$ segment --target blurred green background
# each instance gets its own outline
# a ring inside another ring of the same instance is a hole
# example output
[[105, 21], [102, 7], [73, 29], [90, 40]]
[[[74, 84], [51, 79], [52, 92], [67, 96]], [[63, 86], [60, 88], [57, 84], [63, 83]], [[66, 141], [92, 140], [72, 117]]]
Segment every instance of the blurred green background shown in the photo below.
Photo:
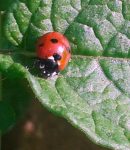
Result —
[[66, 121], [65, 119], [57, 117], [51, 113], [50, 113], [45, 109], [43, 107], [38, 101], [34, 100], [31, 103], [27, 113], [24, 117], [22, 121], [18, 123], [17, 124], [12, 130], [3, 136], [2, 141], [2, 150], [108, 150], [105, 148], [103, 148], [93, 143], [88, 139], [86, 137], [82, 132], [75, 128]]

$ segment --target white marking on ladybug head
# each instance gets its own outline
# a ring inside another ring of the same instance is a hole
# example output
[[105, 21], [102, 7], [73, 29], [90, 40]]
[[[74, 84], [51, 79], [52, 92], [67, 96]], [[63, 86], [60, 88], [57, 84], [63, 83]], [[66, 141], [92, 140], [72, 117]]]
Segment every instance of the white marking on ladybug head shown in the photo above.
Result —
[[47, 74], [47, 76], [50, 76], [50, 74]]
[[43, 73], [46, 73], [46, 71], [43, 71]]
[[42, 69], [46, 66], [44, 65], [41, 65], [39, 66], [41, 70]]
[[48, 57], [48, 59], [54, 60], [54, 58], [55, 57], [52, 56]]

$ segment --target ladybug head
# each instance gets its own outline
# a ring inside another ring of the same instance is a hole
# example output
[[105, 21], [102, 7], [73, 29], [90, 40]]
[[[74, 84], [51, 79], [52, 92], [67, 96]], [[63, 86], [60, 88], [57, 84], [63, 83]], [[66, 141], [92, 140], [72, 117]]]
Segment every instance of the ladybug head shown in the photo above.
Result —
[[58, 54], [54, 54], [54, 55], [47, 58], [48, 59], [43, 59], [37, 58], [36, 62], [35, 63], [36, 67], [40, 70], [42, 76], [46, 78], [52, 76], [56, 75], [56, 73], [57, 75], [59, 71], [58, 62], [56, 61], [61, 60], [61, 56]]

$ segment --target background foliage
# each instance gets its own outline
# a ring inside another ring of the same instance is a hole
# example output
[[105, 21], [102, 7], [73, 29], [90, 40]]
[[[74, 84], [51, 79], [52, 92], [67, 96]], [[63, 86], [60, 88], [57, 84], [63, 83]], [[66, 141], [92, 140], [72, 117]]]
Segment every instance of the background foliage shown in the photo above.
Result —
[[[18, 0], [10, 3], [11, 5], [8, 9], [3, 5], [1, 9], [6, 11], [2, 17], [1, 34], [0, 71], [5, 79], [5, 88], [6, 92], [2, 92], [3, 94], [2, 99], [8, 102], [10, 109], [9, 123], [13, 120], [17, 120], [16, 114], [21, 109], [9, 103], [9, 99], [15, 99], [20, 102], [20, 108], [25, 105], [23, 99], [30, 99], [31, 95], [27, 91], [25, 87], [29, 86], [29, 88], [37, 98], [47, 109], [56, 114], [65, 118], [76, 127], [80, 129], [90, 138], [96, 143], [104, 145], [114, 149], [130, 149], [130, 124], [129, 126], [130, 112], [129, 106], [130, 98], [130, 64], [129, 58], [130, 56], [130, 8], [130, 2], [127, 0], [96, 0], [63, 0], [59, 2], [59, 0]], [[33, 55], [35, 51], [35, 43], [38, 37], [47, 32], [55, 30], [65, 34], [70, 41], [72, 48], [72, 59], [66, 70], [62, 72], [59, 76], [52, 79], [45, 80], [39, 77], [37, 72], [31, 68], [34, 60]], [[10, 88], [12, 91], [12, 96], [9, 95]], [[29, 66], [30, 70], [27, 70], [26, 66]], [[20, 95], [15, 93], [19, 93], [19, 91], [22, 92]], [[10, 49], [12, 53], [7, 53]], [[10, 82], [11, 87], [7, 86]], [[20, 114], [24, 111], [22, 108]], [[4, 128], [4, 122], [2, 119], [3, 126]]]

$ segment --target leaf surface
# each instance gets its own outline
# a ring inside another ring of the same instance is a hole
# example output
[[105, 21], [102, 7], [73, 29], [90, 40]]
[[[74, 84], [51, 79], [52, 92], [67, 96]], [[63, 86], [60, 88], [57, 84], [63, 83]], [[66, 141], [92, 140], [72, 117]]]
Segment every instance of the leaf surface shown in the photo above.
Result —
[[[15, 54], [5, 56], [1, 53], [0, 58], [0, 72], [10, 79], [18, 78], [19, 79], [25, 79], [33, 92], [38, 99], [46, 108], [54, 113], [67, 119], [72, 124], [83, 131], [86, 135], [96, 143], [115, 149], [124, 150], [130, 149], [130, 104], [130, 59], [129, 61], [130, 53], [130, 33], [129, 29], [130, 25], [130, 13], [129, 9], [130, 3], [126, 0], [96, 0], [98, 1], [90, 0], [64, 0], [59, 2], [59, 0], [16, 0], [6, 13], [6, 16], [4, 24], [4, 29], [7, 39], [11, 42], [13, 46], [17, 46], [17, 49], [13, 49]], [[34, 60], [31, 57], [25, 58], [28, 53], [27, 51], [34, 52], [34, 46], [37, 38], [48, 31], [52, 31], [54, 30], [63, 33], [66, 35], [71, 43], [73, 56], [71, 61], [66, 69], [57, 77], [46, 80], [37, 76], [37, 73], [30, 72], [24, 67]], [[20, 54], [21, 52], [25, 54], [22, 57]]]

